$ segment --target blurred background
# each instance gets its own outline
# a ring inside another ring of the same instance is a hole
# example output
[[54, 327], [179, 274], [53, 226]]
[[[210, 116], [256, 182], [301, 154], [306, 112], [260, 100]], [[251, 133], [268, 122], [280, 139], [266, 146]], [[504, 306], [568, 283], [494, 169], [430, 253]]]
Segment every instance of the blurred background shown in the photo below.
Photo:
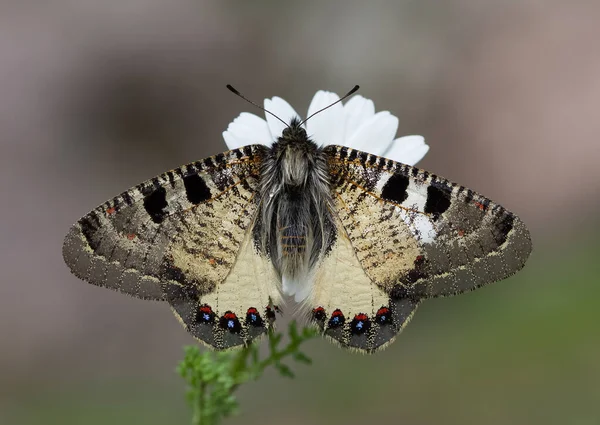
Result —
[[318, 88], [343, 93], [360, 83], [362, 96], [373, 99], [378, 110], [389, 110], [400, 119], [399, 135], [423, 134], [432, 149], [419, 166], [483, 193], [518, 214], [531, 228], [535, 248], [526, 269], [508, 280], [462, 296], [425, 302], [403, 335], [385, 352], [370, 357], [347, 353], [318, 338], [305, 347], [315, 364], [295, 367], [298, 379], [286, 380], [273, 373], [240, 389], [241, 415], [228, 421], [232, 424], [582, 424], [600, 424], [600, 243], [600, 49], [600, 3], [583, 0], [506, 0], [332, 1], [78, 0], [34, 1], [6, 0], [0, 3], [0, 183], [2, 190], [0, 264], [0, 424], [187, 424], [190, 420], [182, 382], [173, 370], [183, 355], [182, 346], [195, 343], [172, 316], [167, 305], [141, 301], [83, 283], [70, 274], [61, 257], [62, 239], [72, 222], [103, 201], [148, 178], [179, 165], [226, 150], [221, 133], [241, 111], [258, 112], [223, 88], [229, 82], [255, 101], [278, 94], [304, 113]]

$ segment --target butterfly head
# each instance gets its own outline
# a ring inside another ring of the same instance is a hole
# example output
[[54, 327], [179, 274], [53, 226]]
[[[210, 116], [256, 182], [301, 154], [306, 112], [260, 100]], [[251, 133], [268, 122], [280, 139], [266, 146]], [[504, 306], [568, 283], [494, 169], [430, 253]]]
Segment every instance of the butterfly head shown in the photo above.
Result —
[[287, 128], [283, 129], [282, 136], [278, 140], [279, 142], [308, 141], [308, 137], [306, 131], [302, 125], [300, 119], [294, 116], [291, 121]]
[[282, 183], [292, 186], [304, 186], [314, 166], [315, 161], [318, 156], [319, 147], [309, 138], [306, 131], [302, 126], [299, 119], [293, 118], [289, 125], [278, 139], [273, 145], [271, 151], [277, 165], [276, 168], [282, 172]]

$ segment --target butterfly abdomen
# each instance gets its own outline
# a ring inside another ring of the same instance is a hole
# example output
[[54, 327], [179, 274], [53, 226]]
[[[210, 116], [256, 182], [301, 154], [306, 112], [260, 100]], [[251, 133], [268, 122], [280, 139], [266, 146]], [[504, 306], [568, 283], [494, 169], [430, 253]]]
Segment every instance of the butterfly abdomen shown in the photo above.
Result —
[[332, 219], [330, 213], [332, 203], [328, 169], [322, 150], [308, 138], [304, 130], [293, 122], [273, 146], [262, 164], [261, 181], [261, 204], [262, 214], [258, 224], [262, 235], [260, 244], [263, 250], [269, 254], [273, 263], [283, 282], [283, 292], [289, 295], [295, 295], [298, 301], [304, 299], [310, 291], [311, 271], [325, 250], [332, 245], [335, 233]]

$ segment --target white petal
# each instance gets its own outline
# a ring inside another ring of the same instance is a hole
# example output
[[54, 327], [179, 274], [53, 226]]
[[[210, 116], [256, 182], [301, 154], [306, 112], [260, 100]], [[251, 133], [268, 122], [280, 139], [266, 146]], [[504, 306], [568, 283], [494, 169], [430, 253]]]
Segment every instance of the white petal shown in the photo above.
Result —
[[401, 148], [407, 151], [411, 150], [420, 146], [425, 145], [424, 137], [419, 135], [407, 135], [409, 136], [404, 136], [396, 139], [390, 144], [389, 149], [384, 153], [386, 153], [392, 150], [392, 148]]
[[359, 95], [356, 95], [349, 100], [344, 106], [345, 126], [344, 138], [349, 139], [354, 132], [365, 122], [375, 114], [374, 102]]
[[390, 147], [384, 154], [385, 157], [408, 165], [414, 165], [423, 158], [430, 148], [425, 142], [422, 136], [413, 135], [411, 136], [405, 136], [397, 139], [392, 142]]
[[238, 140], [230, 133], [226, 131], [225, 130], [222, 134], [224, 140], [227, 146], [228, 150], [233, 150], [243, 146], [243, 142]]
[[[306, 123], [308, 136], [318, 145], [322, 146], [332, 144], [343, 144], [344, 118], [343, 106], [339, 103], [310, 118]], [[323, 91], [318, 91], [313, 98], [309, 107], [307, 117], [323, 108], [324, 108], [339, 100], [339, 96], [335, 93]]]
[[267, 122], [256, 115], [244, 112], [242, 113], [229, 124], [227, 130], [223, 134], [224, 139], [229, 149], [234, 149], [251, 144], [263, 144], [270, 146], [272, 141], [268, 127]]
[[[274, 97], [271, 99], [264, 99], [264, 107], [287, 123], [289, 123], [294, 117], [301, 118], [287, 101], [279, 97]], [[281, 136], [283, 131], [287, 126], [272, 115], [266, 113], [266, 119], [271, 135], [271, 141], [275, 141]]]
[[383, 111], [376, 114], [365, 122], [345, 141], [345, 145], [352, 148], [368, 152], [377, 155], [382, 155], [388, 148], [396, 133], [398, 126], [398, 119], [387, 111]]

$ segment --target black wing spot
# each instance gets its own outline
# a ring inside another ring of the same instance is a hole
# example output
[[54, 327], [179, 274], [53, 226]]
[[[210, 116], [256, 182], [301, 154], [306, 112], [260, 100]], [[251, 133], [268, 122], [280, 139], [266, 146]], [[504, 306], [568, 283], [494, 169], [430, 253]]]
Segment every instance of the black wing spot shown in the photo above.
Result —
[[183, 180], [186, 191], [187, 198], [190, 203], [196, 205], [207, 200], [211, 198], [211, 194], [210, 190], [203, 179], [197, 174], [192, 174], [183, 178]]
[[222, 164], [226, 163], [227, 158], [225, 157], [224, 153], [220, 153], [214, 156], [215, 162], [217, 164]]
[[514, 225], [514, 215], [507, 215], [494, 225], [496, 226], [492, 233], [496, 242], [498, 246], [502, 246], [506, 242], [509, 232], [513, 229]]
[[391, 324], [393, 319], [391, 311], [387, 307], [383, 306], [377, 311], [375, 321], [380, 325], [386, 325]]
[[332, 314], [331, 318], [329, 320], [328, 324], [330, 328], [334, 328], [339, 327], [343, 325], [345, 321], [345, 317], [340, 309], [336, 309]]
[[177, 300], [194, 301], [198, 301], [199, 297], [199, 293], [195, 287], [191, 285], [187, 285], [183, 286], [179, 284], [176, 284], [167, 282], [163, 287], [164, 288], [164, 292], [170, 302]]
[[211, 324], [215, 322], [215, 318], [216, 316], [212, 309], [209, 305], [205, 304], [201, 305], [198, 311], [197, 317], [197, 321], [201, 323]]
[[434, 219], [438, 217], [447, 210], [450, 206], [451, 202], [450, 198], [451, 194], [451, 190], [446, 187], [441, 188], [433, 185], [430, 185], [427, 189], [427, 200], [425, 205], [424, 212], [433, 215]]
[[246, 317], [246, 324], [251, 325], [257, 327], [262, 327], [263, 325], [263, 321], [257, 309], [253, 307], [251, 307], [247, 310]]
[[324, 322], [326, 318], [326, 313], [323, 307], [319, 305], [319, 307], [313, 309], [312, 313], [313, 315], [313, 320], [314, 320], [318, 322]]
[[412, 269], [407, 273], [406, 277], [406, 281], [409, 283], [415, 283], [419, 280], [427, 277], [427, 275], [421, 270], [417, 267], [418, 268]]
[[214, 167], [215, 166], [212, 157], [208, 157], [203, 160], [203, 164], [204, 168], [205, 168], [209, 169]]
[[172, 280], [181, 283], [186, 283], [187, 281], [186, 277], [182, 269], [171, 264], [165, 262], [162, 272], [161, 277], [167, 280]]
[[94, 220], [89, 216], [88, 216], [81, 219], [79, 223], [81, 227], [82, 233], [86, 239], [91, 249], [95, 251], [99, 247], [100, 241], [94, 238], [95, 235], [99, 227], [99, 223], [94, 223]]
[[131, 205], [135, 202], [134, 201], [132, 197], [129, 192], [124, 192], [122, 195], [123, 200], [127, 205]]
[[219, 320], [219, 326], [224, 329], [229, 331], [231, 333], [240, 333], [241, 329], [241, 325], [238, 318], [234, 313], [230, 311], [226, 311], [226, 312]]
[[418, 299], [418, 297], [414, 287], [411, 287], [400, 284], [395, 284], [390, 292], [390, 296], [391, 300], [410, 299]]
[[348, 153], [348, 148], [344, 146], [343, 145], [339, 151], [339, 155], [340, 159], [345, 159], [347, 157]]
[[352, 334], [359, 335], [368, 332], [371, 327], [371, 322], [367, 315], [363, 313], [358, 313], [350, 323], [350, 330]]
[[382, 198], [386, 200], [400, 204], [408, 198], [407, 189], [409, 185], [409, 179], [406, 175], [399, 173], [394, 173], [388, 180], [384, 186], [382, 190]]
[[144, 198], [143, 204], [146, 211], [150, 216], [154, 223], [161, 223], [164, 219], [166, 215], [165, 209], [168, 205], [166, 198], [166, 189], [163, 187], [159, 187]]
[[282, 312], [280, 308], [277, 305], [273, 306], [274, 307], [268, 306], [266, 308], [266, 316], [270, 321], [274, 321], [276, 318], [276, 313], [282, 314]]
[[366, 164], [368, 155], [370, 155], [366, 152], [358, 151], [358, 157], [361, 164], [364, 165]]

